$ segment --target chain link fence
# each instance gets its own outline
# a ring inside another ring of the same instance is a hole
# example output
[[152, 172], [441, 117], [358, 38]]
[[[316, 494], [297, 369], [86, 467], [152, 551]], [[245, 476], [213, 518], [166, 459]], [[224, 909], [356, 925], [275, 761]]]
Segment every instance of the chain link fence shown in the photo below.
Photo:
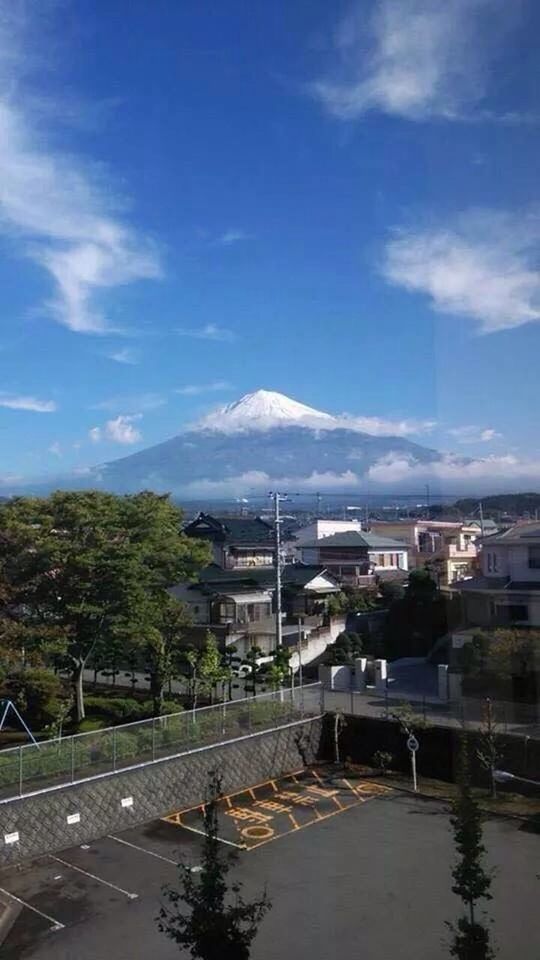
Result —
[[0, 751], [0, 799], [9, 799], [23, 796], [36, 790], [76, 782], [96, 775], [109, 773], [137, 764], [149, 762], [278, 727], [302, 718], [322, 715], [322, 688], [318, 682], [307, 686], [285, 689], [240, 700], [232, 701], [105, 729], [7, 749]]
[[[325, 712], [339, 710], [350, 715], [389, 719], [397, 706], [405, 702], [430, 725], [459, 728], [465, 726], [472, 729], [481, 727], [486, 704], [486, 699], [467, 698], [437, 703], [429, 699], [401, 696], [381, 695], [371, 691], [342, 690], [332, 690], [323, 688], [323, 702]], [[519, 734], [540, 740], [540, 705], [498, 700], [491, 700], [493, 716], [498, 732], [506, 734]]]

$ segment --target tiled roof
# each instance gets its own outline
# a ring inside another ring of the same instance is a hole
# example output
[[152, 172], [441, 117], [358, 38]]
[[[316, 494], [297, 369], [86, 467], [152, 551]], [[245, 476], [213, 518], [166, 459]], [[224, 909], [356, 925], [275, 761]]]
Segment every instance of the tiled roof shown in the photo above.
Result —
[[184, 532], [190, 536], [212, 539], [213, 534], [223, 542], [234, 544], [247, 544], [264, 543], [272, 544], [274, 539], [274, 532], [271, 524], [258, 517], [216, 517], [212, 515], [202, 513], [193, 521], [187, 525]]
[[490, 545], [500, 542], [502, 544], [510, 542], [523, 541], [540, 541], [540, 523], [534, 521], [521, 524], [517, 524], [511, 527], [502, 533], [490, 537], [489, 541]]

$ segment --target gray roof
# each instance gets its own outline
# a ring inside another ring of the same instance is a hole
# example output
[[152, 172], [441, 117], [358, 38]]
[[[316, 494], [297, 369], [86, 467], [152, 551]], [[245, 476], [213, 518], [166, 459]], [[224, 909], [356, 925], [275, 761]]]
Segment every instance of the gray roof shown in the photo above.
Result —
[[216, 540], [233, 544], [265, 544], [274, 545], [274, 533], [272, 525], [259, 517], [218, 517], [208, 514], [200, 513], [197, 518], [187, 525], [183, 530], [187, 535], [204, 539]]
[[306, 544], [302, 544], [301, 547], [315, 547], [319, 548], [346, 547], [363, 547], [368, 550], [385, 549], [392, 549], [404, 551], [409, 549], [408, 545], [401, 541], [397, 540], [368, 531], [363, 532], [351, 531], [347, 531], [328, 536]]
[[504, 532], [490, 537], [489, 540], [490, 545], [495, 544], [500, 542], [501, 544], [528, 541], [538, 541], [540, 544], [540, 523], [536, 521], [514, 525]]
[[480, 576], [474, 578], [468, 579], [451, 584], [451, 588], [461, 591], [469, 592], [482, 591], [487, 591], [513, 593], [526, 593], [540, 591], [540, 581], [512, 581], [505, 577], [488, 577]]

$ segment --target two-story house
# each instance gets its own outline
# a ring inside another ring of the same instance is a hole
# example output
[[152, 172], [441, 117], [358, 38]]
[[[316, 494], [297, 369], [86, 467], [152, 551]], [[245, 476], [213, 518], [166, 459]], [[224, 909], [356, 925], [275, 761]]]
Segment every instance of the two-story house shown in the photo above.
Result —
[[369, 586], [375, 583], [375, 577], [400, 576], [408, 571], [408, 546], [402, 542], [370, 531], [348, 530], [327, 535], [313, 541], [299, 544], [299, 549], [303, 563], [318, 564], [326, 569], [343, 584], [353, 586]]
[[453, 585], [451, 590], [461, 595], [465, 624], [473, 626], [540, 626], [540, 525], [537, 521], [515, 525], [502, 533], [482, 538], [481, 565], [481, 575]]
[[[244, 656], [254, 644], [267, 653], [275, 648], [275, 555], [274, 532], [271, 524], [259, 518], [247, 517], [217, 517], [202, 513], [184, 529], [187, 535], [210, 541], [214, 562], [201, 572], [197, 584], [182, 583], [172, 587], [171, 594], [186, 604], [192, 619], [194, 636], [203, 635], [210, 628], [224, 646], [234, 645], [239, 656]], [[307, 618], [324, 615], [325, 603], [329, 596], [339, 591], [339, 584], [321, 565], [287, 564], [282, 567], [282, 606], [285, 622], [283, 626], [284, 643], [288, 628], [296, 638], [298, 617]], [[294, 618], [294, 624], [287, 625], [287, 617]]]
[[184, 533], [189, 536], [209, 541], [212, 549], [214, 562], [223, 569], [232, 570], [259, 567], [271, 567], [274, 561], [275, 550], [273, 525], [259, 517], [246, 517], [242, 516], [218, 517], [201, 512], [196, 518], [185, 526]]
[[480, 533], [479, 527], [458, 522], [411, 519], [395, 521], [372, 521], [372, 529], [380, 535], [387, 535], [409, 544], [409, 564], [411, 568], [431, 567], [441, 586], [445, 586], [471, 576], [476, 568], [478, 553], [476, 542]]

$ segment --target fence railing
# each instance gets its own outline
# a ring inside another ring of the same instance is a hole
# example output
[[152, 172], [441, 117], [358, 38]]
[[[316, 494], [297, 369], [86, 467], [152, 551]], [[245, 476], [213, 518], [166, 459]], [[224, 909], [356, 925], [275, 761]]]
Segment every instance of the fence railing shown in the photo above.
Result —
[[[404, 692], [402, 697], [377, 694], [371, 691], [341, 690], [331, 690], [323, 687], [323, 704], [325, 712], [339, 710], [350, 715], [389, 719], [398, 705], [405, 702], [431, 726], [459, 727], [467, 726], [473, 729], [481, 727], [486, 704], [484, 699], [466, 698], [438, 703], [416, 696], [409, 696]], [[515, 701], [491, 700], [493, 720], [499, 733], [521, 734], [536, 739], [540, 739], [540, 705], [520, 703]]]
[[43, 788], [76, 782], [100, 774], [110, 773], [136, 764], [153, 761], [285, 725], [296, 720], [322, 714], [322, 689], [319, 682], [301, 687], [282, 689], [278, 691], [109, 728], [21, 746], [0, 751], [0, 799], [12, 799]]

